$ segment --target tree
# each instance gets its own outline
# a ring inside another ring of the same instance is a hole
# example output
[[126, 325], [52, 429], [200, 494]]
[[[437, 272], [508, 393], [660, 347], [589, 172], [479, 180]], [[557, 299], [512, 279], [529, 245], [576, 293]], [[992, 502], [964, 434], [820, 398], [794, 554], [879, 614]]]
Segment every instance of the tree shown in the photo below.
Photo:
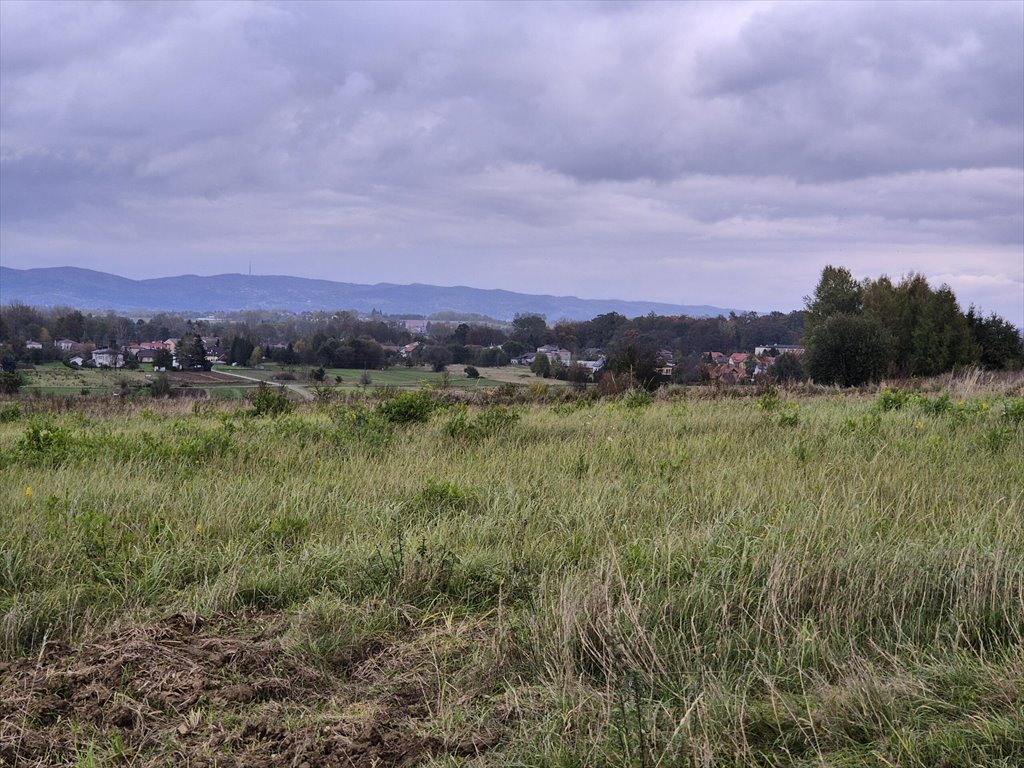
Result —
[[885, 373], [889, 357], [890, 339], [884, 328], [876, 320], [847, 314], [836, 314], [819, 323], [808, 336], [806, 353], [808, 374], [818, 383], [846, 386], [857, 386], [881, 378]]
[[772, 378], [777, 382], [783, 384], [797, 382], [803, 382], [806, 378], [806, 374], [802, 360], [798, 355], [788, 352], [782, 354], [775, 358], [775, 361], [770, 370]]
[[531, 371], [537, 376], [547, 378], [551, 377], [552, 368], [550, 360], [545, 353], [537, 353], [531, 366]]
[[443, 372], [452, 361], [452, 354], [447, 348], [439, 345], [428, 346], [424, 354], [424, 359], [430, 365], [435, 372]]
[[1024, 339], [1014, 325], [994, 313], [986, 318], [971, 305], [966, 316], [973, 338], [980, 350], [979, 364], [989, 369], [1021, 370], [1024, 366]]
[[471, 379], [476, 379], [480, 378], [480, 374], [477, 368], [471, 365], [464, 367], [464, 372], [467, 377]]
[[248, 367], [255, 367], [259, 366], [263, 358], [263, 349], [259, 346], [255, 346], [247, 362]]
[[235, 363], [239, 365], [245, 365], [251, 356], [255, 348], [254, 343], [244, 336], [236, 336], [232, 342], [229, 352], [228, 359], [228, 363]]
[[174, 356], [169, 350], [161, 348], [154, 351], [153, 364], [155, 368], [169, 369], [173, 366]]
[[201, 336], [194, 334], [187, 334], [180, 339], [176, 348], [176, 353], [179, 365], [184, 370], [210, 370], [211, 364], [206, 358], [206, 351]]
[[522, 344], [528, 349], [534, 349], [543, 345], [548, 334], [548, 328], [544, 317], [536, 314], [517, 314], [513, 320], [513, 327], [512, 338]]
[[843, 267], [835, 267], [830, 265], [825, 267], [813, 294], [804, 298], [807, 309], [805, 323], [808, 333], [827, 319], [838, 314], [859, 315], [863, 308], [863, 287], [854, 280], [849, 270]]
[[323, 382], [326, 376], [326, 371], [322, 366], [317, 368], [310, 371], [310, 375], [313, 380], [317, 382]]

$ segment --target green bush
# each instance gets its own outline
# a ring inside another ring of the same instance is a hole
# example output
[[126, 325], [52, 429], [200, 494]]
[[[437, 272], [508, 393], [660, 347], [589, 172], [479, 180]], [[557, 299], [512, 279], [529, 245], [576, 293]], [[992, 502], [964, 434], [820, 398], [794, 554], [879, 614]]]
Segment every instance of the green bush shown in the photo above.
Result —
[[19, 392], [24, 383], [24, 380], [21, 374], [16, 372], [5, 372], [0, 374], [0, 394], [15, 394]]
[[1024, 422], [1024, 396], [1013, 398], [1009, 398], [1004, 404], [1002, 414], [1002, 418], [1017, 424]]
[[881, 392], [876, 400], [876, 405], [883, 411], [890, 411], [899, 410], [905, 406], [910, 400], [911, 394], [899, 389], [890, 389], [886, 388]]
[[272, 388], [261, 382], [257, 388], [248, 396], [253, 408], [252, 413], [257, 416], [266, 416], [275, 417], [289, 413], [293, 410], [294, 406], [288, 399], [283, 388]]
[[21, 417], [20, 403], [14, 402], [0, 408], [0, 423], [7, 423], [16, 421]]
[[418, 391], [402, 392], [382, 402], [377, 408], [387, 421], [397, 424], [403, 424], [429, 421], [431, 413], [436, 409], [436, 404], [430, 392], [423, 390]]

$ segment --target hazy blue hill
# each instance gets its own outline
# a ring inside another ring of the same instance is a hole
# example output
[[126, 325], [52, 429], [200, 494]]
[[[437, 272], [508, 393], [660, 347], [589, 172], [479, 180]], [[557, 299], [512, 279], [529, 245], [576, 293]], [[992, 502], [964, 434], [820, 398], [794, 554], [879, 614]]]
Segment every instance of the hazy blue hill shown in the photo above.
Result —
[[444, 287], [420, 284], [402, 285], [385, 283], [366, 285], [284, 276], [252, 276], [237, 274], [206, 276], [187, 275], [143, 280], [132, 280], [107, 273], [72, 267], [43, 268], [22, 270], [0, 267], [0, 303], [20, 302], [38, 306], [68, 305], [80, 308], [131, 311], [167, 310], [204, 312], [250, 309], [281, 309], [295, 311], [352, 309], [366, 312], [375, 308], [387, 313], [429, 314], [447, 310], [510, 319], [517, 313], [540, 313], [550, 319], [588, 319], [611, 310], [630, 317], [656, 312], [664, 315], [717, 316], [730, 310], [704, 305], [676, 305], [654, 302], [590, 299], [567, 296], [533, 295], [501, 290], [486, 290], [460, 286]]

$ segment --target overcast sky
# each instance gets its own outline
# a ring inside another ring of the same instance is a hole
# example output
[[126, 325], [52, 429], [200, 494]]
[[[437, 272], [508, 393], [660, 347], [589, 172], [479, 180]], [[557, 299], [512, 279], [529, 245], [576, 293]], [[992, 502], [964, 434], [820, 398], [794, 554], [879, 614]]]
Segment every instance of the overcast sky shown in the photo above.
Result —
[[1024, 3], [585, 3], [155, 3], [3, 2], [0, 9], [0, 262], [11, 267], [75, 265], [136, 277], [247, 271], [361, 282], [422, 282], [768, 310], [798, 308], [826, 263], [848, 265], [857, 277], [918, 271], [953, 287], [965, 309], [971, 302], [1024, 325]]

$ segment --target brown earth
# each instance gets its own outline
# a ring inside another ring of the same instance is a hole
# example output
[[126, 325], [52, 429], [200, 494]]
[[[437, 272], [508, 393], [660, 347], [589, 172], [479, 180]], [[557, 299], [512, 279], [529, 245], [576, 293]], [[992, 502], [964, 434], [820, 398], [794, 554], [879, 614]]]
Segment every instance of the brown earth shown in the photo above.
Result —
[[[208, 620], [176, 614], [156, 623], [132, 627], [76, 648], [49, 643], [38, 656], [0, 665], [0, 766], [47, 766], [80, 764], [90, 756], [130, 765], [220, 766], [224, 768], [256, 766], [408, 766], [438, 755], [473, 757], [495, 747], [501, 741], [504, 719], [499, 707], [466, 719], [476, 723], [474, 732], [452, 732], [433, 721], [441, 712], [438, 676], [415, 672], [433, 654], [431, 648], [446, 639], [429, 635], [366, 649], [345, 662], [346, 669], [321, 669], [304, 662], [281, 642], [285, 624], [272, 616]], [[482, 690], [465, 692], [457, 703], [468, 710], [486, 700]]]

